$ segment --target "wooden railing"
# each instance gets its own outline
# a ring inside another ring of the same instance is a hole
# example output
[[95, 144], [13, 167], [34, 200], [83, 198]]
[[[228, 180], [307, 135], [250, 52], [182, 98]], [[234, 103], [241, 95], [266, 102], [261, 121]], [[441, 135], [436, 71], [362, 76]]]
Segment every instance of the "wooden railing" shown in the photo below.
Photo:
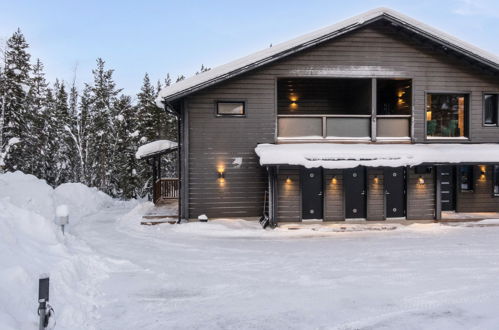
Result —
[[153, 201], [155, 204], [165, 200], [178, 199], [179, 197], [179, 180], [176, 178], [162, 178], [157, 180], [154, 184], [153, 191]]

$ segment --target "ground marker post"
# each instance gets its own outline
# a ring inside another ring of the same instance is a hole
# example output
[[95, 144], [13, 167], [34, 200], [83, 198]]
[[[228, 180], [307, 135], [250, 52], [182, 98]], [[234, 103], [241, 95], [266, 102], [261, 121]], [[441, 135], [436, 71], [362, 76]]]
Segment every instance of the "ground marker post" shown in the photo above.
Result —
[[39, 304], [38, 310], [39, 318], [39, 330], [45, 330], [48, 325], [49, 320], [51, 312], [47, 313], [47, 307], [49, 299], [49, 274], [41, 274], [39, 280], [39, 296], [38, 300]]
[[59, 205], [56, 209], [56, 213], [55, 222], [56, 224], [61, 226], [62, 233], [64, 234], [65, 232], [65, 225], [67, 225], [69, 221], [69, 211], [67, 205]]

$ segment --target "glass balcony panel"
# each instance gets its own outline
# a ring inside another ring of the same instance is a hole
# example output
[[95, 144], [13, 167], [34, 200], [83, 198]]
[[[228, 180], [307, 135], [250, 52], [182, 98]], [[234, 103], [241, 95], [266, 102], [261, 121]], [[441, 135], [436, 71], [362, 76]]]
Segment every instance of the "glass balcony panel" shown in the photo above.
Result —
[[284, 138], [313, 137], [318, 138], [322, 138], [322, 118], [315, 118], [302, 117], [298, 118], [278, 118], [278, 131], [279, 137]]
[[370, 138], [370, 122], [371, 122], [370, 118], [327, 118], [327, 138]]
[[384, 138], [393, 138], [410, 137], [410, 118], [377, 118], [377, 137]]

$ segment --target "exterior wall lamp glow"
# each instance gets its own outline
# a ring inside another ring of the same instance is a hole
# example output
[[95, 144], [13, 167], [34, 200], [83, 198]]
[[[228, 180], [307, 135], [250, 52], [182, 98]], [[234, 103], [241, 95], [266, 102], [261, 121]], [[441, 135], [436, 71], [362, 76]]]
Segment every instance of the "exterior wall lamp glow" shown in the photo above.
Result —
[[288, 176], [285, 181], [287, 185], [288, 184], [291, 184], [292, 182], [291, 178]]
[[418, 181], [419, 186], [420, 185], [424, 185], [425, 183], [424, 178], [421, 176], [419, 176]]
[[332, 184], [336, 184], [337, 183], [337, 179], [336, 175], [334, 175], [331, 180]]
[[374, 183], [378, 184], [379, 183], [379, 179], [377, 175], [375, 175], [374, 178]]

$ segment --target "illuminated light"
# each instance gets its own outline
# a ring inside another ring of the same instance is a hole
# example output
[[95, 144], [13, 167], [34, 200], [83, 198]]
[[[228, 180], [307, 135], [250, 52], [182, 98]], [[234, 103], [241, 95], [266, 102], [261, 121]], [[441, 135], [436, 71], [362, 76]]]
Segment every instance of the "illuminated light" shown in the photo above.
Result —
[[336, 184], [337, 183], [337, 179], [336, 176], [333, 176], [331, 180], [332, 184]]
[[378, 184], [379, 183], [379, 179], [377, 175], [375, 176], [374, 177], [374, 183]]
[[297, 109], [298, 108], [298, 104], [296, 102], [292, 102], [290, 105], [290, 109], [293, 110]]
[[420, 185], [424, 185], [425, 183], [425, 182], [422, 176], [419, 176], [418, 180], [418, 184]]
[[480, 166], [480, 177], [481, 179], [485, 179], [486, 175], [486, 167], [484, 166]]
[[432, 111], [427, 111], [426, 114], [426, 120], [428, 121], [432, 120]]
[[289, 98], [291, 102], [296, 102], [298, 101], [298, 97], [294, 96], [294, 93], [291, 93], [290, 96], [290, 98]]
[[287, 183], [285, 184], [291, 184], [292, 182], [291, 178], [289, 176], [287, 177], [285, 182]]

